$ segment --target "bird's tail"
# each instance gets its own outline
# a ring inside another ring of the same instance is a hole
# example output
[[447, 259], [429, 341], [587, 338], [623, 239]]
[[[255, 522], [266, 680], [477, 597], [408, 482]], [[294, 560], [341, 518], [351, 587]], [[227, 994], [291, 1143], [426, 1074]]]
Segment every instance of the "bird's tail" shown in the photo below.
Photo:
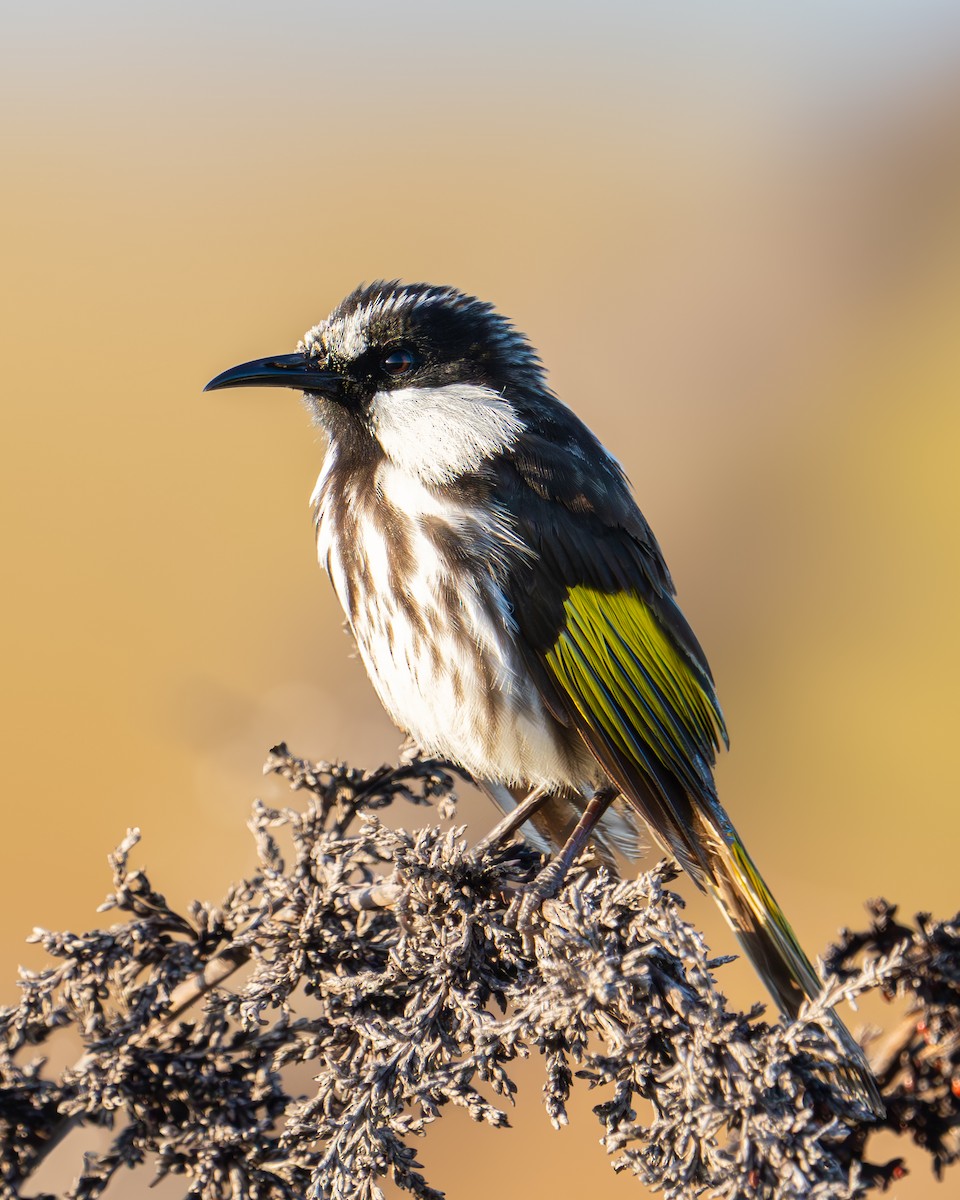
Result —
[[[688, 806], [684, 826], [674, 826], [674, 836], [654, 835], [690, 872], [698, 884], [715, 896], [738, 941], [780, 1009], [789, 1019], [797, 1016], [805, 999], [813, 999], [822, 991], [822, 984], [786, 918], [718, 801]], [[833, 1009], [826, 1013], [846, 1058], [836, 1069], [845, 1087], [880, 1118], [885, 1114], [883, 1100], [862, 1049]], [[570, 796], [550, 795], [524, 828], [539, 848], [552, 852], [564, 844], [571, 825], [583, 809]], [[617, 853], [633, 859], [639, 855], [637, 827], [629, 808], [619, 805], [593, 830], [592, 839], [602, 862], [617, 874]], [[484, 781], [483, 787], [505, 813], [514, 809], [522, 798], [522, 790]], [[669, 821], [652, 821], [647, 803], [643, 810], [651, 831], [671, 828]]]
[[[812, 964], [806, 956], [782, 910], [768, 888], [740, 838], [722, 811], [708, 813], [699, 808], [695, 814], [705, 827], [703, 841], [708, 876], [704, 881], [714, 894], [743, 949], [784, 1015], [796, 1018], [803, 1000], [815, 998], [822, 991], [822, 984]], [[885, 1113], [884, 1103], [861, 1047], [834, 1011], [827, 1010], [832, 1029], [844, 1050], [846, 1061], [839, 1069], [842, 1079], [879, 1119]]]

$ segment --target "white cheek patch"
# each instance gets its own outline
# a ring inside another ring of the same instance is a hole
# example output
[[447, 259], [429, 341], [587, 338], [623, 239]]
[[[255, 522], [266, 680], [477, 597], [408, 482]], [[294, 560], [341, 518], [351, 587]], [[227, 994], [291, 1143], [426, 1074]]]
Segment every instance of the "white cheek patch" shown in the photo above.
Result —
[[479, 468], [486, 459], [509, 448], [524, 429], [509, 403], [493, 390], [477, 385], [455, 384], [436, 388], [410, 388], [378, 393], [373, 400], [371, 411], [373, 431], [388, 459], [401, 470], [415, 476], [425, 483], [442, 484]]

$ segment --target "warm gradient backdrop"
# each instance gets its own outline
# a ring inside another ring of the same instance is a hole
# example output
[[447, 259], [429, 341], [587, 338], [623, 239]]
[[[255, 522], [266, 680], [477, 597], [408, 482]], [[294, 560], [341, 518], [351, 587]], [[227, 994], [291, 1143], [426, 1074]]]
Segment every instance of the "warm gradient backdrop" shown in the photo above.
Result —
[[[399, 742], [351, 653], [331, 591], [316, 568], [306, 505], [323, 449], [293, 395], [250, 391], [200, 395], [207, 378], [238, 361], [285, 350], [358, 281], [393, 276], [454, 284], [495, 301], [540, 346], [556, 389], [618, 453], [669, 556], [684, 607], [712, 658], [734, 745], [719, 769], [722, 794], [810, 951], [818, 951], [877, 894], [946, 916], [957, 908], [960, 508], [960, 9], [946, 2], [806, 4], [490, 3], [66, 3], [7, 6], [0, 22], [2, 440], [4, 872], [0, 878], [0, 1003], [15, 997], [15, 964], [41, 962], [24, 940], [32, 926], [90, 927], [109, 879], [104, 857], [131, 824], [145, 831], [140, 860], [173, 899], [216, 898], [253, 860], [244, 821], [253, 796], [285, 794], [259, 776], [266, 748], [283, 737], [301, 754], [375, 765]], [[566, 1133], [550, 1131], [529, 1069], [512, 1133], [494, 1134], [454, 1115], [423, 1144], [429, 1178], [457, 1198], [638, 1194], [606, 1166], [587, 1097]], [[67, 1185], [79, 1147], [70, 1141], [43, 1182], [54, 1193]], [[691, 906], [719, 951], [732, 948], [719, 918], [698, 900]], [[758, 998], [754, 977], [738, 963], [725, 974], [738, 1002]], [[924, 1171], [899, 1186], [904, 1198], [936, 1195]], [[462, 809], [474, 835], [492, 815], [472, 802]], [[146, 1177], [122, 1194], [146, 1197]], [[152, 1195], [183, 1195], [175, 1180]]]

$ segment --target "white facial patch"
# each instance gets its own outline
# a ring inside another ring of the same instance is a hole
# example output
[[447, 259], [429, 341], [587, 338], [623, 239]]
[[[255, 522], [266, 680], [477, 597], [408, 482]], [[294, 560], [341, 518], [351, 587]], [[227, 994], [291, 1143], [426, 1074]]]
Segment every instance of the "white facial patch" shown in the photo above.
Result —
[[368, 335], [370, 316], [370, 309], [365, 307], [357, 310], [342, 318], [330, 322], [328, 329], [328, 344], [335, 349], [339, 356], [349, 361], [357, 358], [369, 348]]
[[[403, 290], [378, 293], [366, 303], [345, 313], [337, 310], [326, 319], [308, 331], [297, 348], [309, 354], [325, 355], [329, 352], [346, 361], [354, 361], [370, 348], [370, 332], [372, 323], [385, 319], [395, 310], [410, 302]], [[437, 302], [447, 296], [448, 291], [439, 290], [420, 299], [420, 303]]]
[[323, 358], [330, 352], [338, 357], [349, 361], [358, 357], [368, 349], [367, 324], [369, 317], [369, 309], [363, 308], [344, 317], [330, 318], [309, 330], [298, 345], [300, 351]]
[[410, 388], [381, 392], [375, 396], [371, 408], [371, 420], [373, 431], [387, 457], [395, 466], [425, 483], [442, 484], [479, 468], [486, 459], [509, 448], [522, 432], [523, 426], [508, 402], [497, 392], [478, 385], [454, 384], [436, 388]]

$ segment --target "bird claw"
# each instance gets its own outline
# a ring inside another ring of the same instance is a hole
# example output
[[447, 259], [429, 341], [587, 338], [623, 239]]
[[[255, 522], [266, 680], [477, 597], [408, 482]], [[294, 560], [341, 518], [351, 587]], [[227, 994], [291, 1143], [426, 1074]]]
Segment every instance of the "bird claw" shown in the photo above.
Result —
[[562, 887], [566, 873], [563, 864], [554, 859], [541, 870], [533, 881], [515, 894], [507, 913], [507, 922], [515, 926], [520, 934], [525, 936], [531, 932], [534, 916], [540, 909], [544, 901], [554, 898]]
[[468, 867], [478, 871], [482, 871], [488, 868], [490, 864], [488, 858], [490, 851], [490, 846], [486, 839], [474, 846], [467, 849], [464, 856], [464, 860]]

